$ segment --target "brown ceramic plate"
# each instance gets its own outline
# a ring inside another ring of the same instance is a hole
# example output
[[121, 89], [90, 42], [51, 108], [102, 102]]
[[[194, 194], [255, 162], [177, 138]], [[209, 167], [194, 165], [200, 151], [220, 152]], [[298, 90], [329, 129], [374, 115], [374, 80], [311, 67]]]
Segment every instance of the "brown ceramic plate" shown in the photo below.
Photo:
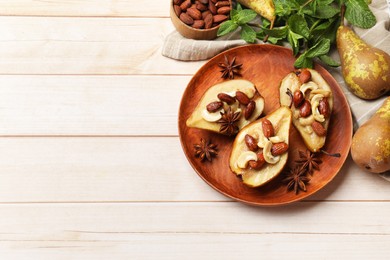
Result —
[[[333, 77], [322, 67], [316, 64], [315, 68], [329, 84], [332, 89], [334, 97], [334, 107], [328, 131], [327, 139], [324, 149], [332, 153], [340, 153], [342, 157], [336, 158], [320, 154], [319, 158], [323, 161], [319, 171], [315, 171], [307, 187], [307, 192], [299, 192], [297, 196], [293, 191], [287, 191], [286, 185], [281, 182], [283, 173], [264, 186], [253, 188], [248, 187], [229, 169], [229, 158], [234, 137], [227, 137], [207, 131], [186, 126], [186, 121], [193, 111], [203, 94], [210, 86], [223, 81], [218, 63], [223, 61], [226, 54], [230, 59], [235, 56], [238, 63], [243, 63], [240, 76], [235, 78], [242, 78], [252, 81], [265, 99], [265, 107], [263, 115], [268, 114], [279, 107], [279, 85], [281, 80], [290, 72], [294, 70], [293, 64], [295, 60], [290, 49], [271, 45], [249, 45], [231, 49], [214, 57], [208, 62], [193, 76], [184, 93], [181, 101], [178, 120], [180, 140], [185, 154], [193, 168], [203, 180], [216, 190], [229, 197], [242, 202], [254, 205], [265, 206], [280, 205], [298, 201], [311, 195], [321, 189], [335, 177], [346, 160], [350, 148], [352, 136], [352, 119], [350, 109], [344, 94]], [[218, 144], [219, 152], [212, 162], [202, 162], [194, 156], [194, 150], [193, 145], [199, 143], [201, 138], [211, 139], [213, 143]], [[287, 167], [293, 165], [293, 160], [298, 158], [298, 150], [306, 151], [304, 143], [296, 129], [291, 126], [289, 157]]]

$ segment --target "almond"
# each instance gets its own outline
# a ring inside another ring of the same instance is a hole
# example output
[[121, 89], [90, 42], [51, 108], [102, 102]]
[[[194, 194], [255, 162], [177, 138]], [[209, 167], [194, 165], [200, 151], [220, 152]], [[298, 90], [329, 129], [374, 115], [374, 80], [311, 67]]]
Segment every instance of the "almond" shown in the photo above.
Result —
[[218, 14], [222, 14], [226, 15], [230, 13], [230, 6], [225, 6], [218, 8], [217, 11]]
[[329, 100], [325, 97], [323, 98], [319, 101], [318, 111], [319, 109], [320, 115], [321, 113], [324, 117], [325, 118], [329, 118], [330, 114], [330, 109], [328, 101]]
[[227, 103], [229, 105], [233, 104], [235, 102], [235, 98], [225, 93], [219, 93], [217, 96], [219, 100], [220, 100]]
[[280, 143], [276, 143], [272, 145], [271, 152], [271, 153], [273, 156], [277, 156], [283, 154], [287, 151], [289, 147], [287, 143], [281, 142]]
[[212, 15], [210, 11], [209, 10], [205, 10], [207, 11], [202, 12], [202, 19], [204, 20], [206, 16], [210, 14], [211, 15]]
[[311, 72], [307, 69], [303, 69], [298, 76], [301, 83], [303, 84], [309, 82], [311, 78]]
[[253, 100], [249, 102], [244, 112], [244, 116], [247, 121], [252, 115], [256, 107], [256, 105], [255, 100], [254, 102]]
[[306, 118], [306, 117], [310, 116], [312, 111], [311, 110], [311, 105], [309, 101], [307, 100], [305, 100], [301, 106], [300, 109], [299, 113], [300, 117]]
[[248, 147], [248, 149], [254, 152], [256, 152], [258, 149], [258, 147], [256, 139], [252, 136], [248, 134], [246, 134], [244, 139], [247, 147]]
[[241, 103], [239, 104], [248, 105], [250, 101], [250, 100], [246, 94], [240, 91], [237, 91], [236, 94], [236, 99]]
[[199, 0], [202, 4], [206, 4], [205, 5], [209, 3], [209, 0]]
[[208, 9], [206, 5], [202, 4], [202, 3], [197, 1], [196, 6], [196, 8], [200, 11], [207, 11]]
[[230, 6], [230, 2], [228, 1], [219, 1], [214, 5], [217, 7], [219, 7]]
[[317, 135], [321, 137], [326, 135], [327, 131], [326, 130], [321, 123], [320, 123], [316, 121], [314, 121], [311, 125], [313, 129], [313, 130]]
[[187, 9], [191, 7], [192, 4], [190, 0], [187, 0], [183, 2], [180, 6], [180, 8], [183, 10], [181, 11], [186, 11]]
[[296, 90], [293, 95], [293, 103], [296, 108], [299, 108], [302, 104], [304, 100], [304, 98], [303, 94], [300, 90]]
[[210, 112], [215, 112], [220, 109], [223, 105], [224, 104], [220, 101], [216, 101], [209, 103], [206, 107], [207, 111]]
[[263, 119], [262, 124], [262, 129], [263, 133], [266, 138], [270, 138], [270, 137], [274, 136], [274, 129], [272, 123], [267, 119]]
[[218, 14], [213, 17], [213, 22], [218, 24], [219, 23], [220, 23], [228, 19], [228, 16], [222, 14]]
[[201, 12], [197, 9], [193, 8], [188, 8], [187, 10], [187, 14], [192, 18], [195, 20], [201, 20], [202, 18]]
[[176, 5], [180, 5], [182, 2], [182, 0], [173, 0], [173, 4]]
[[257, 158], [258, 160], [256, 161], [252, 160], [248, 162], [249, 167], [255, 170], [259, 170], [265, 163], [265, 159], [264, 158], [263, 153], [257, 153]]
[[179, 17], [182, 12], [182, 11], [179, 5], [174, 5], [173, 8], [174, 6], [174, 10], [177, 16]]
[[217, 9], [214, 3], [210, 1], [208, 7], [210, 11], [213, 15], [216, 15], [217, 13]]
[[188, 14], [184, 13], [181, 13], [179, 17], [182, 22], [188, 25], [192, 25], [194, 22], [193, 18], [191, 18]]
[[196, 29], [200, 29], [204, 28], [205, 22], [202, 20], [195, 20], [193, 24], [192, 23], [192, 27]]
[[210, 13], [206, 15], [204, 19], [205, 24], [205, 28], [207, 29], [212, 28], [213, 19], [213, 15]]

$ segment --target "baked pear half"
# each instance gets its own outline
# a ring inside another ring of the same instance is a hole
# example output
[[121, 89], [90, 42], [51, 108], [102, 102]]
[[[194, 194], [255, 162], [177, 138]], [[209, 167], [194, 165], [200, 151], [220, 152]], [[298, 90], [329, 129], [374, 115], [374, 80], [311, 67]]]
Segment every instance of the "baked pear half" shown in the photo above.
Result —
[[240, 129], [257, 119], [262, 114], [264, 107], [264, 99], [256, 89], [254, 84], [247, 80], [237, 79], [222, 82], [212, 86], [206, 91], [199, 102], [191, 115], [186, 122], [186, 126], [208, 130], [230, 136], [237, 134]]
[[293, 117], [292, 122], [300, 134], [307, 148], [313, 152], [319, 152], [324, 145], [325, 144], [327, 132], [333, 108], [333, 97], [331, 88], [328, 84], [318, 72], [312, 69], [303, 69], [296, 72], [289, 73], [282, 81], [280, 87], [280, 104], [291, 108]]
[[238, 175], [242, 177], [243, 183], [251, 187], [258, 187], [267, 183], [277, 176], [281, 172], [285, 166], [288, 158], [289, 139], [289, 135], [292, 118], [291, 110], [288, 107], [282, 106], [267, 116], [252, 123], [243, 128], [235, 138], [229, 162], [231, 170]]

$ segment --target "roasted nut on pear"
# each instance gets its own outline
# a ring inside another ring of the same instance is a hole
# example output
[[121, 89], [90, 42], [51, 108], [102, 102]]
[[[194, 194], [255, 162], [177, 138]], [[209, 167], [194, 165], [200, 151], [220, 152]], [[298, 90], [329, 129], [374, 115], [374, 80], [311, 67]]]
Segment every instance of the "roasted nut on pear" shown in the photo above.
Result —
[[[310, 73], [310, 81], [302, 83], [298, 76], [293, 72], [289, 73], [282, 81], [280, 87], [280, 105], [291, 106], [291, 109], [293, 116], [292, 122], [302, 137], [308, 149], [313, 152], [319, 152], [324, 145], [326, 140], [326, 135], [330, 120], [331, 115], [333, 108], [333, 97], [331, 89], [327, 82], [322, 77], [318, 72], [312, 69], [304, 69]], [[294, 102], [294, 95], [292, 101], [290, 96], [285, 93], [289, 91], [292, 93], [302, 93], [305, 100], [300, 104], [300, 102]]]
[[[245, 127], [239, 132], [234, 141], [232, 150], [229, 161], [230, 167], [233, 172], [242, 177], [243, 183], [251, 187], [258, 187], [267, 183], [277, 176], [282, 170], [287, 162], [288, 154], [288, 150], [289, 135], [292, 117], [292, 113], [288, 107], [283, 106], [273, 112], [264, 118], [255, 121]], [[269, 138], [265, 137], [262, 129], [266, 120], [272, 124], [274, 129], [274, 136]], [[257, 140], [257, 152], [253, 151], [252, 147], [254, 140], [250, 141], [250, 149], [248, 146], [248, 136]]]
[[[262, 114], [264, 106], [264, 99], [256, 89], [253, 83], [247, 80], [239, 79], [235, 79], [222, 82], [212, 86], [205, 92], [189, 118], [187, 119], [186, 124], [189, 127], [193, 127], [208, 130], [227, 135], [233, 135], [246, 125], [255, 120]], [[228, 116], [227, 111], [235, 117], [233, 121], [225, 120]], [[234, 128], [235, 131], [222, 131], [224, 130]], [[247, 104], [240, 103], [239, 99], [243, 102]], [[235, 95], [238, 93], [239, 97]]]

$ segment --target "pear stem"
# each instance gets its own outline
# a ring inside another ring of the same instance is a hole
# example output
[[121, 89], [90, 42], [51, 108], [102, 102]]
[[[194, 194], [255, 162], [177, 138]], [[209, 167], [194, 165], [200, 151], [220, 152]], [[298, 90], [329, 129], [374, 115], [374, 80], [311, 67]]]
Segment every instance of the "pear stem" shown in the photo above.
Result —
[[343, 26], [344, 24], [344, 17], [346, 9], [346, 8], [345, 4], [342, 4], [341, 7], [341, 12], [340, 10], [341, 17], [340, 26]]
[[[268, 41], [269, 35], [267, 34], [263, 40], [264, 44], [265, 43]], [[271, 31], [273, 29], [275, 20], [272, 20], [270, 26]]]

